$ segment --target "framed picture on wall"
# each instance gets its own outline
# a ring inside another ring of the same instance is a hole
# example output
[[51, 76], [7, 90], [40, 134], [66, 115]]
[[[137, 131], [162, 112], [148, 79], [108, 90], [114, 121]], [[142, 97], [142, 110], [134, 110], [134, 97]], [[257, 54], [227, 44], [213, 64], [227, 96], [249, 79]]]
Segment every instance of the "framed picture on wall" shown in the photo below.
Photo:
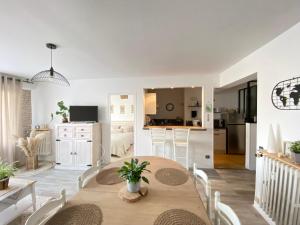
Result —
[[284, 149], [283, 150], [284, 155], [290, 158], [291, 156], [290, 145], [291, 147], [292, 142], [290, 141], [284, 141], [283, 144]]
[[120, 114], [125, 114], [125, 105], [120, 105]]

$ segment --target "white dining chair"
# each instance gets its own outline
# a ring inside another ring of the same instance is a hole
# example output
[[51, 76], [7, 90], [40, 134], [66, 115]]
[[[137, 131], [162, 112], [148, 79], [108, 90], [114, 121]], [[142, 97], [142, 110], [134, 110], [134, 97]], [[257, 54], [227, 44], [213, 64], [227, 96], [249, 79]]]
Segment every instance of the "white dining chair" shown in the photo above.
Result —
[[167, 156], [166, 155], [165, 151], [166, 137], [166, 128], [152, 128], [150, 129], [151, 137], [151, 153], [152, 155], [156, 155], [156, 147], [158, 146], [162, 146], [163, 150], [163, 157]]
[[[176, 128], [174, 129], [173, 130], [173, 150], [174, 155], [173, 157], [176, 162], [177, 160], [178, 159], [185, 159], [185, 165], [186, 169], [189, 169], [189, 139], [190, 129], [180, 129]], [[177, 154], [179, 150], [179, 149], [183, 149], [185, 151], [184, 156], [177, 156], [180, 154]]]
[[98, 162], [97, 160], [97, 165], [92, 167], [87, 170], [82, 174], [78, 177], [78, 188], [79, 190], [85, 187], [85, 186], [90, 179], [94, 177], [99, 173], [101, 168], [101, 164], [100, 159]]
[[204, 192], [206, 200], [206, 207], [207, 213], [210, 219], [212, 218], [211, 215], [211, 185], [207, 175], [203, 170], [197, 169], [197, 166], [195, 162], [193, 165], [193, 173], [195, 180], [195, 185], [196, 185], [198, 180], [200, 180], [200, 181], [204, 187]]
[[27, 220], [25, 224], [26, 225], [42, 225], [44, 224], [58, 211], [66, 204], [66, 193], [64, 189], [63, 189], [59, 198], [50, 200], [47, 202], [32, 214]]
[[231, 207], [221, 202], [220, 197], [220, 192], [216, 191], [218, 192], [215, 192], [215, 225], [225, 224], [228, 225], [241, 225], [241, 223], [238, 217]]

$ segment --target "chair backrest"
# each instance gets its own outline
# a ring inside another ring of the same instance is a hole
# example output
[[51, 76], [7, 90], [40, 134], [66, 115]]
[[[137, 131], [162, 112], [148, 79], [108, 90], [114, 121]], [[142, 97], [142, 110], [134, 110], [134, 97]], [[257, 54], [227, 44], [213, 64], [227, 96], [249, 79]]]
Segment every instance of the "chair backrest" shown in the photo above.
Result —
[[64, 189], [61, 191], [61, 195], [60, 198], [51, 200], [47, 202], [41, 207], [32, 214], [27, 220], [25, 224], [26, 225], [40, 225], [44, 224], [60, 209], [66, 204], [66, 193]]
[[216, 191], [218, 192], [215, 192], [215, 225], [220, 225], [222, 221], [222, 224], [231, 225], [241, 225], [241, 223], [238, 217], [231, 207], [225, 204], [220, 201], [220, 192]]
[[186, 129], [177, 128], [173, 129], [173, 141], [176, 142], [184, 142], [188, 144], [189, 143], [189, 139], [190, 129]]
[[101, 162], [99, 161], [97, 161], [97, 166], [94, 166], [85, 171], [85, 172], [78, 177], [78, 188], [79, 190], [83, 188], [84, 188], [88, 181], [99, 173], [101, 166]]
[[151, 139], [154, 140], [162, 140], [164, 141], [166, 137], [166, 128], [152, 128], [150, 129], [151, 135]]
[[193, 165], [193, 173], [195, 180], [195, 184], [196, 184], [199, 177], [201, 180], [201, 182], [204, 186], [205, 195], [207, 204], [206, 207], [209, 218], [211, 218], [211, 185], [207, 175], [203, 170], [197, 169], [197, 166], [195, 162]]

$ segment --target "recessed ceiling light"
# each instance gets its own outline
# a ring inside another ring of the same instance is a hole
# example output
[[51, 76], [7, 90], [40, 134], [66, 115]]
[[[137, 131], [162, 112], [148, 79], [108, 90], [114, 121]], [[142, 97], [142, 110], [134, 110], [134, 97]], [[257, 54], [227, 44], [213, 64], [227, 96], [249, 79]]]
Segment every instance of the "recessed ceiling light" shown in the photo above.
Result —
[[174, 89], [174, 87], [171, 87], [169, 88]]

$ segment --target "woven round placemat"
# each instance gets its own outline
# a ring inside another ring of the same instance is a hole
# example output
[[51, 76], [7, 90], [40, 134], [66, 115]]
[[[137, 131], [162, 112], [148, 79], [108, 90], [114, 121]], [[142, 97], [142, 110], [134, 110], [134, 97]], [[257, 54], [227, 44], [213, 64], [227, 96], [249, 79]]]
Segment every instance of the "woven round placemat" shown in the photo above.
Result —
[[188, 179], [188, 175], [183, 171], [178, 169], [172, 168], [161, 168], [163, 169], [159, 169], [155, 174], [155, 178], [160, 182], [166, 185], [173, 186], [181, 185], [182, 184], [186, 183]]
[[103, 218], [101, 209], [97, 206], [93, 204], [81, 204], [77, 205], [71, 206], [70, 207], [63, 209], [53, 216], [45, 225], [101, 225], [102, 221]]
[[179, 209], [172, 209], [164, 212], [158, 216], [154, 223], [154, 225], [206, 225], [206, 224], [200, 217], [193, 213], [185, 210]]
[[96, 177], [96, 180], [98, 184], [109, 185], [111, 185], [123, 182], [123, 181], [119, 176], [117, 171], [121, 168], [118, 167], [115, 167], [111, 168], [100, 171]]

